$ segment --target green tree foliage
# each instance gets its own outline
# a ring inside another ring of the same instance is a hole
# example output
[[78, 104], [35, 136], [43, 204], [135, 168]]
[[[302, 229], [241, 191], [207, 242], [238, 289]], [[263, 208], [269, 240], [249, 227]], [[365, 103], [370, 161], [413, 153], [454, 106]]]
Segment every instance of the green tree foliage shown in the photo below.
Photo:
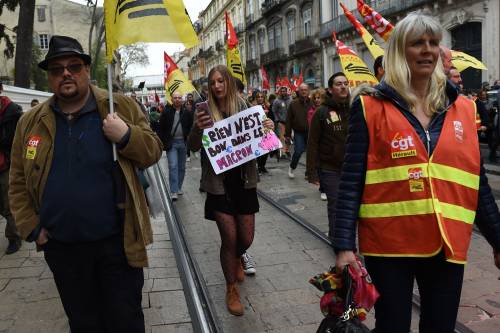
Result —
[[[6, 46], [6, 47], [3, 51], [6, 58], [13, 58], [14, 54], [14, 50], [15, 48], [12, 39], [15, 35], [16, 27], [8, 27], [4, 24], [0, 23], [0, 42], [4, 41]], [[10, 11], [14, 11], [18, 4], [19, 4], [19, 0], [0, 0], [0, 15], [2, 15], [4, 8]]]
[[42, 53], [41, 49], [37, 45], [33, 45], [33, 55], [31, 61], [31, 80], [34, 84], [36, 90], [44, 91], [48, 91], [48, 86], [47, 73], [38, 67], [38, 63], [43, 60]]

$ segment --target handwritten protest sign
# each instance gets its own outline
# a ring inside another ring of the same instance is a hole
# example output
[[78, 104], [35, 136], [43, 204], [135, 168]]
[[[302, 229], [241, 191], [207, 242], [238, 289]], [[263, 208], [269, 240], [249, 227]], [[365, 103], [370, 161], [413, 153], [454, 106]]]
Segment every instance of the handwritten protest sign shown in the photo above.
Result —
[[261, 106], [255, 106], [237, 114], [215, 123], [213, 127], [204, 130], [202, 140], [203, 145], [213, 168], [216, 174], [219, 174], [258, 157], [266, 154], [276, 149], [282, 148], [282, 144], [272, 130], [263, 128], [262, 122], [266, 117], [264, 112]]

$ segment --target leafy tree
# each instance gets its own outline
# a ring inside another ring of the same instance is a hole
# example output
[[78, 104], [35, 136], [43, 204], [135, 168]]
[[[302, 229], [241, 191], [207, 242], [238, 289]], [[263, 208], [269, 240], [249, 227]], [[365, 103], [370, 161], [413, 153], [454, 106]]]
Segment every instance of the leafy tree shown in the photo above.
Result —
[[48, 91], [48, 85], [47, 76], [46, 72], [39, 68], [38, 64], [42, 59], [42, 51], [37, 45], [33, 45], [33, 55], [31, 61], [31, 79], [35, 86], [35, 90]]
[[[13, 58], [14, 54], [14, 50], [15, 48], [12, 40], [13, 35], [9, 35], [8, 30], [13, 34], [15, 34], [16, 27], [8, 27], [4, 24], [0, 23], [0, 42], [4, 41], [6, 46], [5, 50], [3, 50], [5, 57], [9, 59]], [[19, 0], [0, 0], [0, 15], [2, 15], [4, 7], [10, 11], [14, 11], [18, 4], [19, 4]]]
[[91, 79], [98, 80], [97, 76], [98, 74], [98, 66], [101, 62], [100, 61], [100, 57], [104, 57], [104, 53], [102, 51], [105, 39], [105, 30], [104, 13], [103, 8], [97, 8], [97, 0], [87, 0], [87, 5], [91, 10], [91, 22], [89, 32], [88, 49], [91, 56], [93, 60], [91, 67]]
[[121, 56], [121, 76], [125, 77], [126, 74], [129, 67], [132, 65], [146, 66], [149, 65], [149, 58], [146, 52], [147, 46], [143, 43], [137, 43], [130, 45], [122, 46], [119, 51]]

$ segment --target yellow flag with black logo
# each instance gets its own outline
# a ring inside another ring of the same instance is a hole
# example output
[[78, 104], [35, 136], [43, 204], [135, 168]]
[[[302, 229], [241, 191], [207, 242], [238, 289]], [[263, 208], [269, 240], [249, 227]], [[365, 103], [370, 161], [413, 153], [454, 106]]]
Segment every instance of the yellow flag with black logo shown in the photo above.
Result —
[[460, 51], [451, 50], [452, 57], [451, 61], [454, 67], [456, 67], [459, 72], [461, 72], [467, 68], [471, 67], [474, 68], [482, 70], [487, 70], [487, 67], [480, 61], [476, 58], [470, 55]]
[[198, 44], [198, 38], [195, 32], [182, 0], [105, 0], [104, 4], [106, 35], [106, 45], [107, 59], [108, 63], [112, 63], [113, 53], [119, 46], [131, 44], [138, 42], [174, 42], [183, 43], [187, 49]]
[[236, 78], [240, 79], [243, 84], [246, 85], [246, 79], [242, 62], [241, 64], [241, 59], [239, 50], [237, 37], [234, 28], [227, 12], [225, 13], [226, 21], [226, 33], [227, 55], [227, 66], [232, 76]]
[[174, 92], [177, 92], [183, 95], [196, 91], [196, 90], [192, 84], [185, 76], [182, 71], [178, 68], [174, 61], [164, 51], [164, 77], [165, 83], [166, 99], [168, 103], [172, 103], [171, 97]]

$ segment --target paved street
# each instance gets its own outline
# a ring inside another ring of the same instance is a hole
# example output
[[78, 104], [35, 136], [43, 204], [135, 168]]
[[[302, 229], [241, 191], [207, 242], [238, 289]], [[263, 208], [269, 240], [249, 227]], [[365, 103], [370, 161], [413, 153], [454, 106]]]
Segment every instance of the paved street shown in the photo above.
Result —
[[[322, 317], [319, 308], [320, 293], [307, 282], [310, 277], [327, 269], [334, 261], [333, 251], [299, 226], [294, 224], [262, 200], [260, 212], [256, 217], [256, 229], [255, 240], [249, 252], [254, 256], [257, 266], [257, 275], [247, 278], [241, 287], [242, 300], [245, 307], [245, 315], [240, 318], [229, 315], [224, 305], [225, 284], [219, 262], [219, 251], [220, 241], [215, 223], [203, 219], [204, 194], [199, 193], [199, 160], [193, 159], [188, 165], [188, 174], [184, 188], [185, 194], [174, 204], [179, 211], [188, 241], [207, 284], [210, 295], [225, 332], [270, 332], [274, 333], [295, 332], [315, 332]], [[68, 333], [69, 329], [50, 271], [44, 262], [43, 254], [35, 251], [33, 244], [24, 243], [22, 248], [17, 254], [0, 256], [0, 332], [39, 332]], [[149, 248], [150, 266], [145, 272], [143, 303], [148, 332], [193, 332], [164, 216], [153, 220], [155, 243]], [[466, 268], [459, 319], [476, 333], [500, 332], [500, 283], [497, 279], [500, 273], [492, 264], [490, 247], [482, 237], [474, 234], [471, 247], [469, 263]], [[269, 175], [261, 176], [260, 189], [270, 194], [291, 210], [316, 225], [321, 231], [326, 231], [326, 203], [320, 200], [317, 189], [304, 181], [302, 165], [297, 169], [296, 178], [290, 181], [286, 173], [287, 161], [276, 162], [274, 158], [268, 161]], [[490, 182], [494, 188], [500, 190], [500, 176], [490, 175]], [[412, 332], [417, 332], [418, 315], [415, 311]], [[2, 254], [7, 242], [0, 236], [0, 247]], [[366, 325], [373, 327], [373, 315], [369, 315]]]

